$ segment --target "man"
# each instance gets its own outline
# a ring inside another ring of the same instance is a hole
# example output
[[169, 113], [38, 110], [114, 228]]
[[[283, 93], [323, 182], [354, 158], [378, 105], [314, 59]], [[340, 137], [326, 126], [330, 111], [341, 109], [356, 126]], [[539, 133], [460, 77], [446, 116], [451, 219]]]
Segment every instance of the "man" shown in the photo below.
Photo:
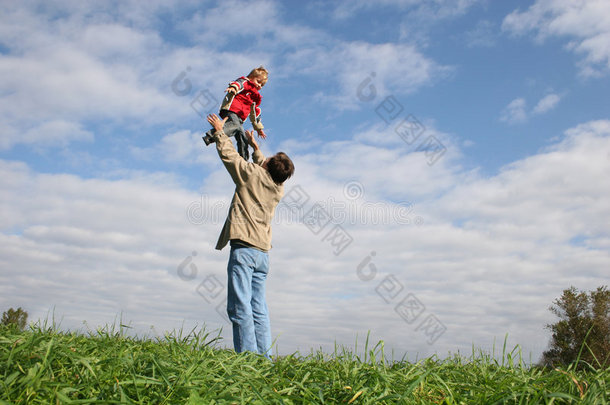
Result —
[[252, 131], [246, 131], [247, 142], [254, 150], [252, 163], [247, 162], [236, 151], [231, 141], [223, 131], [224, 121], [213, 113], [206, 118], [216, 131], [215, 138], [218, 154], [236, 186], [228, 215], [215, 248], [220, 250], [230, 243], [231, 249], [227, 270], [228, 276], [228, 290], [227, 311], [233, 327], [233, 341], [236, 352], [250, 351], [262, 354], [269, 358], [272, 343], [268, 310], [265, 299], [265, 283], [269, 269], [269, 261], [268, 252], [271, 248], [271, 224], [275, 209], [283, 194], [283, 183], [294, 173], [294, 165], [286, 153], [280, 152], [270, 158], [265, 159], [254, 138]]

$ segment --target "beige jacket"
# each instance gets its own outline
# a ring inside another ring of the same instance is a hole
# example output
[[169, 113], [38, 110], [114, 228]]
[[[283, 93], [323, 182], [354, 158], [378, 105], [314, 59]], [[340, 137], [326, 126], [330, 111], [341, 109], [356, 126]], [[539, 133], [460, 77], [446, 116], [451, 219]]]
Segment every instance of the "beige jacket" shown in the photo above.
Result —
[[254, 247], [264, 251], [270, 250], [272, 234], [271, 225], [276, 207], [283, 195], [283, 185], [277, 185], [273, 180], [267, 170], [262, 167], [266, 157], [257, 149], [253, 154], [253, 163], [247, 162], [238, 154], [229, 138], [222, 131], [216, 131], [216, 146], [219, 155], [236, 186], [230, 209], [217, 243], [216, 249], [220, 250], [224, 248], [230, 240], [235, 239], [240, 240]]

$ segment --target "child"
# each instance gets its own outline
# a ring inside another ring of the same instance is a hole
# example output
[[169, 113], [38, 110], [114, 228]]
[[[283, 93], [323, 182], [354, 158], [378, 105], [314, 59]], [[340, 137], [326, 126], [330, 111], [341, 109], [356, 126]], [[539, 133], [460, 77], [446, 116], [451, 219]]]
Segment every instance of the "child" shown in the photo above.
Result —
[[[268, 77], [268, 71], [262, 66], [252, 70], [247, 77], [242, 77], [230, 83], [226, 91], [227, 93], [221, 106], [219, 114], [222, 119], [227, 118], [223, 128], [224, 133], [228, 136], [234, 136], [237, 142], [237, 152], [247, 161], [249, 158], [248, 143], [244, 132], [243, 123], [245, 119], [249, 116], [253, 127], [257, 132], [259, 137], [265, 139], [266, 135], [263, 130], [263, 126], [260, 120], [260, 107], [262, 97], [258, 91], [266, 84]], [[215, 129], [210, 129], [203, 138], [204, 142], [208, 145], [214, 142], [214, 135]]]

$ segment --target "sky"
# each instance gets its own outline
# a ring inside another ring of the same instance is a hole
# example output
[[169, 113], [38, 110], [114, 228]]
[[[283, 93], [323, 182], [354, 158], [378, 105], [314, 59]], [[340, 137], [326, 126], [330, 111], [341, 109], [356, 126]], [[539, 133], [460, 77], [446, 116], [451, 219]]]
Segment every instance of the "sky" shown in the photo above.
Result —
[[267, 295], [276, 354], [332, 352], [336, 345], [361, 352], [368, 335], [370, 345], [383, 341], [387, 357], [414, 359], [495, 350], [518, 347], [526, 361], [537, 361], [551, 338], [544, 326], [557, 320], [547, 308], [570, 286], [587, 291], [608, 284], [610, 257], [610, 2], [603, 0], [560, 0], [498, 1], [484, 0], [283, 1], [63, 1], [0, 1], [0, 309], [23, 307], [32, 321], [55, 322], [61, 329], [86, 332], [122, 322], [128, 333], [149, 337], [201, 328], [222, 335], [221, 347], [233, 347], [225, 310], [228, 249], [214, 250], [234, 188], [213, 147], [206, 147], [200, 138], [209, 128], [204, 116], [217, 111], [227, 83], [264, 64], [270, 77], [262, 91], [262, 118], [268, 138], [259, 142], [266, 156], [284, 150], [297, 168], [275, 213]]

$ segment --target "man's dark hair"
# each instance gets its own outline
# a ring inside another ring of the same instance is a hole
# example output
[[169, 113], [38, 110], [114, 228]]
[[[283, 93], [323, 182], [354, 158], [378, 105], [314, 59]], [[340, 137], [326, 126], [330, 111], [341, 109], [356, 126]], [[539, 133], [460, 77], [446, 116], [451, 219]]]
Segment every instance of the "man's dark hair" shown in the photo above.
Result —
[[289, 157], [283, 152], [278, 152], [277, 154], [270, 158], [267, 164], [267, 169], [271, 176], [273, 180], [276, 184], [281, 184], [293, 175], [294, 171], [294, 167], [293, 163]]

